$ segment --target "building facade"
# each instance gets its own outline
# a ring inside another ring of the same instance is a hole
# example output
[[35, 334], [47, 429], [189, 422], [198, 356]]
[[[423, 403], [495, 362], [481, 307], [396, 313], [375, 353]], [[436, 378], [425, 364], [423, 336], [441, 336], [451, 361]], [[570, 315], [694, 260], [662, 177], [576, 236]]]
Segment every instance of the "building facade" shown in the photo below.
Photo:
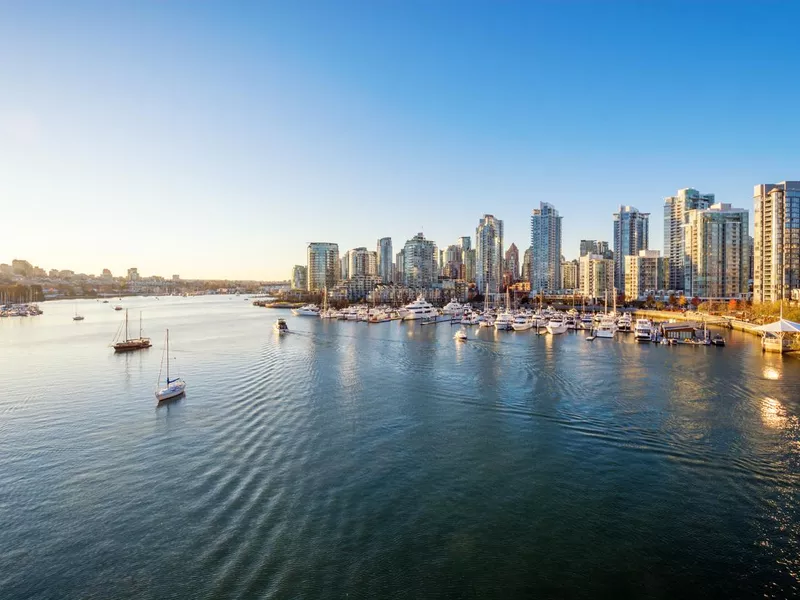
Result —
[[548, 203], [541, 202], [539, 208], [532, 211], [531, 222], [531, 293], [536, 294], [543, 291], [552, 291], [558, 289], [561, 283], [561, 241], [562, 219], [556, 209]]
[[670, 271], [669, 282], [669, 289], [676, 291], [682, 290], [685, 282], [684, 273], [684, 226], [688, 211], [705, 209], [715, 203], [715, 194], [701, 194], [698, 190], [691, 188], [686, 188], [678, 191], [675, 196], [665, 198], [664, 211], [664, 256], [668, 258]]
[[504, 271], [505, 274], [510, 281], [510, 283], [516, 283], [520, 278], [520, 261], [518, 248], [513, 242], [509, 247], [505, 254]]
[[649, 241], [649, 213], [642, 213], [632, 206], [620, 206], [618, 212], [613, 214], [613, 224], [614, 230], [613, 235], [615, 270], [615, 285], [619, 291], [624, 291], [625, 283], [625, 256], [637, 256], [641, 250], [647, 250]]
[[377, 246], [378, 275], [382, 280], [384, 284], [392, 283], [394, 279], [394, 273], [393, 263], [394, 257], [392, 243], [392, 239], [389, 237], [378, 239]]
[[343, 273], [342, 279], [348, 279], [360, 276], [377, 276], [377, 252], [367, 250], [364, 246], [350, 250], [346, 254], [348, 261], [348, 266], [346, 278]]
[[308, 244], [307, 253], [307, 291], [319, 291], [328, 288], [333, 288], [341, 278], [338, 243], [314, 242]]
[[684, 227], [684, 293], [693, 297], [720, 299], [739, 298], [748, 294], [749, 258], [749, 213], [747, 209], [732, 208], [730, 204], [713, 204], [708, 209], [688, 210]]
[[669, 258], [660, 256], [660, 250], [640, 250], [636, 256], [631, 255], [625, 256], [625, 296], [627, 300], [635, 300], [646, 299], [648, 295], [667, 290], [669, 286]]
[[292, 289], [303, 290], [307, 289], [307, 267], [300, 265], [294, 265], [292, 269], [291, 277], [290, 281]]
[[601, 300], [606, 298], [606, 292], [609, 300], [613, 300], [614, 284], [614, 260], [605, 258], [599, 254], [589, 254], [582, 256], [579, 260], [580, 265], [579, 267], [580, 289], [584, 297], [595, 300]]
[[754, 187], [754, 238], [753, 301], [758, 302], [772, 302], [793, 297], [794, 290], [800, 289], [800, 181], [786, 181], [776, 184], [762, 184]]
[[498, 293], [502, 282], [503, 264], [503, 221], [486, 213], [480, 221], [476, 231], [476, 265], [475, 282], [481, 293]]
[[580, 281], [579, 278], [579, 260], [573, 260], [571, 261], [563, 261], [561, 264], [561, 278], [562, 276], [561, 287], [562, 290], [573, 290], [578, 289]]
[[423, 233], [419, 233], [405, 243], [403, 254], [403, 269], [404, 285], [411, 288], [420, 289], [430, 288], [437, 279], [434, 267], [436, 263], [435, 250], [435, 245], [433, 241], [425, 239]]

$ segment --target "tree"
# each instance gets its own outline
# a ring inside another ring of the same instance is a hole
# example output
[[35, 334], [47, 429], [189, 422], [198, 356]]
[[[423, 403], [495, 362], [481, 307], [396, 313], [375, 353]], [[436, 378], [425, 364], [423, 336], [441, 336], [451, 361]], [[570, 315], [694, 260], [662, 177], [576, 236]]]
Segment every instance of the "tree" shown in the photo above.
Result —
[[731, 313], [736, 311], [738, 307], [738, 303], [735, 299], [731, 299], [728, 304], [728, 309]]
[[653, 294], [649, 294], [647, 297], [645, 306], [651, 307], [654, 305], [655, 301]]
[[[692, 298], [691, 303], [694, 308], [698, 307], [701, 302], [700, 298], [696, 296]], [[683, 302], [682, 306], [686, 304], [685, 297], [686, 296], [682, 297]]]
[[668, 303], [669, 305], [674, 306], [676, 303], [676, 297], [674, 294], [670, 294], [669, 296]]
[[681, 295], [678, 299], [678, 305], [681, 307], [685, 307], [687, 303], [687, 299], [686, 299], [685, 295]]

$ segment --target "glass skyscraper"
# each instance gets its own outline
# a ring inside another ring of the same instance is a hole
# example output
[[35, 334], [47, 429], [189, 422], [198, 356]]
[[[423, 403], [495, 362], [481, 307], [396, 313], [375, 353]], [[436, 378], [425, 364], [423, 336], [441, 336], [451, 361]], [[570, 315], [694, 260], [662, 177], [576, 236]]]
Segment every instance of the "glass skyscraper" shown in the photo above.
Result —
[[308, 244], [307, 253], [307, 283], [309, 291], [319, 291], [325, 288], [333, 288], [336, 284], [340, 277], [340, 265], [338, 244], [334, 243], [318, 242], [313, 242]]
[[648, 249], [649, 225], [649, 213], [642, 213], [632, 206], [620, 206], [618, 212], [613, 214], [614, 234], [613, 238], [615, 267], [614, 272], [614, 285], [621, 293], [625, 288], [625, 256], [638, 256], [639, 251]]
[[543, 291], [554, 291], [560, 288], [561, 280], [561, 244], [562, 218], [554, 207], [550, 203], [541, 202], [539, 208], [532, 211], [531, 222], [531, 256], [530, 263], [531, 293], [536, 294]]
[[715, 202], [715, 194], [701, 194], [698, 190], [691, 188], [686, 188], [678, 191], [675, 196], [665, 198], [664, 211], [664, 256], [669, 259], [669, 288], [674, 291], [682, 290], [684, 285], [684, 225], [686, 221], [686, 214], [689, 210], [706, 209]]
[[392, 240], [389, 236], [378, 240], [377, 245], [377, 251], [378, 273], [384, 283], [392, 283], [394, 279], [393, 274], [393, 260], [394, 258], [392, 244]]
[[503, 246], [503, 221], [486, 213], [480, 221], [476, 231], [476, 256], [475, 275], [477, 287], [480, 293], [498, 293], [502, 280]]

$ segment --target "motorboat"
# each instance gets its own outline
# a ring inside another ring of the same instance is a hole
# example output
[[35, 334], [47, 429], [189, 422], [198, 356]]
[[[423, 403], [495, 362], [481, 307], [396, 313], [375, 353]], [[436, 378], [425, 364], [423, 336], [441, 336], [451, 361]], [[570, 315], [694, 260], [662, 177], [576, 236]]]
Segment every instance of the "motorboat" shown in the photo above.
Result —
[[711, 338], [711, 344], [712, 344], [716, 346], [725, 346], [725, 341], [724, 337], [720, 334], [719, 333], [715, 333]]
[[479, 323], [480, 317], [478, 314], [470, 311], [471, 312], [465, 312], [460, 321], [462, 325], [475, 325]]
[[610, 316], [604, 316], [595, 329], [595, 336], [599, 338], [614, 338], [617, 329], [615, 319]]
[[462, 315], [466, 307], [458, 302], [457, 302], [455, 298], [452, 298], [451, 301], [442, 308], [442, 313], [445, 315]]
[[512, 326], [514, 322], [514, 314], [505, 311], [498, 314], [494, 322], [494, 325], [497, 330], [512, 330]]
[[319, 317], [323, 319], [338, 319], [340, 315], [340, 312], [333, 308], [329, 308], [329, 309], [321, 311], [320, 310]]
[[314, 304], [308, 304], [298, 308], [291, 310], [292, 314], [296, 316], [319, 316], [320, 311], [319, 307]]
[[588, 314], [583, 314], [580, 318], [578, 325], [579, 329], [590, 330], [593, 328], [593, 320], [592, 315]]
[[273, 329], [280, 334], [288, 333], [289, 329], [284, 318], [278, 318], [274, 324]]
[[634, 328], [634, 333], [636, 341], [645, 342], [650, 342], [652, 338], [652, 323], [647, 319], [637, 319]]
[[[158, 402], [160, 402], [178, 397], [185, 394], [186, 382], [180, 378], [170, 379], [169, 370], [169, 364], [170, 360], [169, 353], [169, 331], [167, 328], [164, 352], [162, 355], [162, 369], [165, 362], [164, 357], [166, 357], [166, 377], [164, 386], [156, 390], [155, 395]], [[160, 371], [158, 379], [161, 380], [161, 373]]]
[[547, 323], [546, 328], [547, 332], [553, 335], [562, 334], [567, 332], [568, 326], [566, 322], [559, 317], [554, 317]]
[[484, 328], [490, 328], [494, 327], [495, 317], [491, 315], [485, 315], [480, 318], [479, 323], [479, 327]]
[[459, 342], [466, 342], [468, 339], [466, 332], [462, 330], [458, 330], [455, 334], [453, 339]]
[[619, 331], [630, 332], [632, 324], [630, 314], [625, 313], [618, 319], [617, 323], [617, 327]]
[[438, 316], [437, 310], [420, 294], [416, 300], [404, 307], [407, 312], [403, 318], [405, 320], [410, 320], [425, 319]]
[[123, 310], [123, 307], [120, 305], [115, 305], [114, 308], [115, 311], [119, 311]]
[[512, 324], [512, 329], [515, 331], [524, 331], [529, 330], [533, 328], [534, 322], [531, 316], [522, 314], [516, 316]]

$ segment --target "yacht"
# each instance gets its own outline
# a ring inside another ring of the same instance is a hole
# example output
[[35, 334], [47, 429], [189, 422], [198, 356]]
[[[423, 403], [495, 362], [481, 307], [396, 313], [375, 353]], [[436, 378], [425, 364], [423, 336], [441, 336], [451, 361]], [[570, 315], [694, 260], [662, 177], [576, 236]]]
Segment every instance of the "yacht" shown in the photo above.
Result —
[[634, 331], [636, 341], [646, 342], [650, 342], [652, 338], [652, 327], [651, 322], [647, 319], [637, 319], [635, 324]]
[[580, 320], [578, 324], [578, 328], [586, 330], [591, 330], [593, 327], [593, 320], [591, 314], [583, 314], [580, 318]]
[[629, 314], [625, 313], [618, 319], [617, 324], [619, 331], [630, 332], [631, 330], [632, 322], [631, 318]]
[[458, 302], [453, 297], [450, 302], [443, 307], [442, 312], [445, 315], [462, 315], [466, 307]]
[[274, 324], [273, 328], [277, 333], [281, 334], [288, 333], [289, 331], [286, 321], [282, 318], [278, 318]]
[[462, 330], [460, 330], [456, 332], [454, 336], [454, 340], [461, 342], [466, 342], [468, 339], [467, 334]]
[[465, 312], [461, 320], [461, 325], [475, 325], [479, 323], [479, 316], [477, 313], [469, 311], [470, 312]]
[[533, 327], [534, 323], [532, 317], [528, 315], [520, 314], [514, 320], [512, 324], [512, 329], [515, 331], [524, 331], [529, 330]]
[[514, 322], [514, 315], [506, 311], [498, 314], [494, 322], [494, 325], [497, 330], [512, 330], [512, 326]]
[[340, 312], [332, 308], [319, 312], [319, 317], [323, 319], [338, 319], [340, 316]]
[[566, 333], [568, 327], [566, 322], [560, 317], [556, 316], [556, 317], [551, 318], [546, 327], [547, 332], [553, 335], [561, 334]]
[[423, 319], [437, 316], [437, 311], [430, 303], [426, 301], [422, 295], [419, 295], [415, 301], [403, 307], [408, 311], [403, 320], [412, 320]]
[[292, 314], [296, 316], [319, 316], [321, 310], [314, 304], [308, 304], [296, 309], [292, 309]]
[[616, 323], [613, 317], [609, 316], [604, 316], [595, 330], [595, 336], [601, 338], [614, 338], [616, 331]]
[[490, 314], [485, 314], [479, 318], [479, 327], [486, 328], [490, 328], [494, 327], [495, 317]]

